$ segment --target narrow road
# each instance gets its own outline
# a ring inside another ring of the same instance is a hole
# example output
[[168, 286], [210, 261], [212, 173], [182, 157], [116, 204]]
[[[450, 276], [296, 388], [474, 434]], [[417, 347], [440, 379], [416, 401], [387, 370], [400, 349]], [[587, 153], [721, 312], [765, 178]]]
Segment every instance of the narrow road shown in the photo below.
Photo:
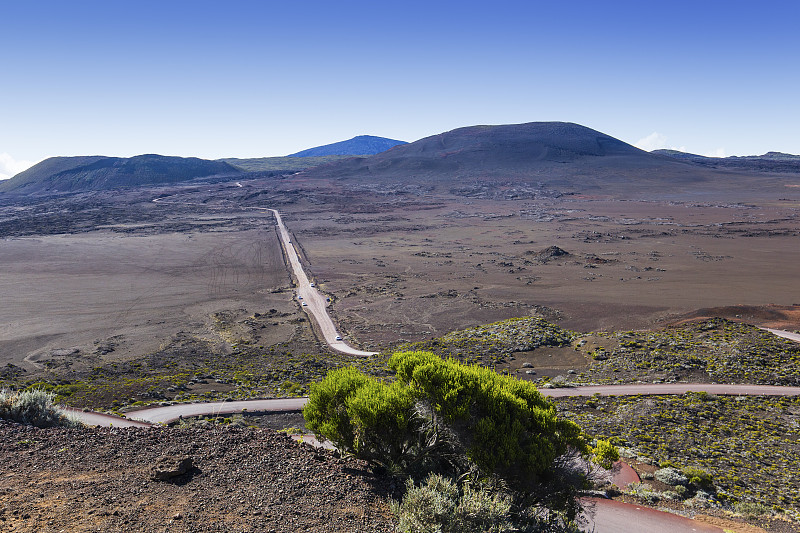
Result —
[[68, 408], [62, 407], [61, 410], [66, 414], [79, 420], [85, 424], [91, 426], [112, 427], [152, 427], [151, 423], [106, 414], [92, 411], [84, 411], [72, 408]]
[[795, 341], [800, 343], [800, 334], [783, 330], [774, 329], [768, 328], [759, 328], [768, 331], [780, 337]]
[[657, 384], [642, 383], [642, 384], [607, 385], [568, 387], [539, 390], [544, 396], [555, 397], [590, 396], [597, 394], [604, 396], [662, 395], [679, 395], [688, 392], [705, 392], [718, 395], [755, 396], [759, 395], [772, 396], [800, 396], [800, 387], [739, 384], [668, 383]]
[[582, 500], [584, 507], [583, 517], [588, 521], [588, 530], [597, 533], [725, 533], [723, 529], [678, 515], [649, 508], [644, 506], [624, 503], [619, 501], [594, 498], [587, 498]]
[[[256, 207], [244, 207], [244, 209], [252, 209], [270, 211], [274, 216], [278, 226], [280, 238], [287, 257], [298, 284], [296, 295], [299, 304], [317, 323], [326, 343], [334, 350], [346, 354], [363, 357], [368, 357], [379, 353], [358, 350], [348, 345], [337, 330], [327, 310], [327, 299], [310, 281], [304, 271], [298, 255], [292, 243], [288, 231], [283, 223], [280, 213], [276, 209]], [[165, 198], [154, 198], [153, 203], [166, 204], [175, 203], [183, 205], [194, 205], [190, 203], [164, 201]], [[240, 188], [243, 185], [236, 183]]]
[[245, 411], [250, 413], [269, 412], [296, 411], [301, 410], [307, 402], [307, 397], [289, 398], [219, 402], [179, 404], [169, 406], [150, 408], [127, 413], [129, 419], [141, 421], [151, 424], [167, 423], [175, 421], [182, 417], [191, 417], [203, 415], [218, 415], [238, 413]]
[[297, 287], [296, 296], [303, 309], [314, 318], [327, 344], [334, 350], [351, 355], [366, 357], [376, 355], [377, 352], [370, 352], [358, 350], [346, 344], [337, 330], [327, 310], [327, 300], [317, 288], [312, 285], [304, 271], [287, 230], [278, 211], [274, 209], [267, 209], [273, 213], [276, 219], [281, 240], [288, 259], [297, 281]]
[[[539, 390], [545, 397], [558, 397], [590, 396], [597, 394], [604, 396], [618, 396], [680, 394], [688, 392], [707, 392], [713, 394], [751, 396], [757, 395], [772, 396], [800, 396], [800, 387], [788, 387], [763, 385], [731, 384], [664, 383], [666, 384], [635, 384], [568, 387]], [[131, 411], [127, 413], [128, 419], [143, 421], [156, 424], [173, 422], [181, 417], [189, 417], [202, 415], [239, 413], [245, 410], [249, 412], [262, 412], [293, 411], [302, 409], [307, 401], [306, 397], [296, 398], [271, 399], [202, 403], [186, 403]], [[75, 412], [80, 417], [89, 413]]]

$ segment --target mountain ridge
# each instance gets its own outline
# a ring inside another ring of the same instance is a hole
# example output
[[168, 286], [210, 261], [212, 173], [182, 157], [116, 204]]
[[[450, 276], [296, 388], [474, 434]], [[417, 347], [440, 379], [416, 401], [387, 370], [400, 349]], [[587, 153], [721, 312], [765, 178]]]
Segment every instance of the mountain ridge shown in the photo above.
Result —
[[238, 174], [242, 171], [223, 161], [213, 161], [190, 157], [186, 158], [153, 154], [144, 154], [128, 158], [97, 156], [51, 157], [18, 174], [11, 178], [0, 183], [0, 192], [19, 194], [41, 194], [104, 190], [162, 183], [171, 183], [215, 175], [230, 174]]
[[675, 150], [659, 149], [651, 152], [651, 153], [711, 168], [720, 168], [734, 170], [742, 170], [758, 172], [789, 173], [800, 173], [800, 155], [771, 151], [761, 155], [717, 157], [706, 156]]

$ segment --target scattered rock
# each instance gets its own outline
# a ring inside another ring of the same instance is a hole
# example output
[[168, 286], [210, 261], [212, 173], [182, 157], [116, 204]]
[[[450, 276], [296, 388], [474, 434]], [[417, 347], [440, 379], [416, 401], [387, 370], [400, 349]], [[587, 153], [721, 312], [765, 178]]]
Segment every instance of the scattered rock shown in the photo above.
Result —
[[185, 474], [193, 467], [192, 458], [187, 456], [164, 456], [150, 469], [150, 478], [157, 481], [165, 481]]
[[551, 246], [538, 252], [532, 251], [525, 252], [529, 255], [533, 255], [533, 259], [542, 263], [546, 263], [557, 258], [567, 257], [571, 255], [570, 253], [556, 246]]

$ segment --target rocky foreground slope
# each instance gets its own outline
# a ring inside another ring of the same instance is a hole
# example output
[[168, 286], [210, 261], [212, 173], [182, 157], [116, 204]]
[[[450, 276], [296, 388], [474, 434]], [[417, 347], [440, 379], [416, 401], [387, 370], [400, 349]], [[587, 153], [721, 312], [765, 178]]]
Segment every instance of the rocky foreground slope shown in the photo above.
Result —
[[[336, 458], [332, 453], [296, 443], [284, 435], [268, 429], [241, 428], [193, 429], [41, 429], [0, 421], [0, 530], [12, 532], [184, 532], [323, 532], [392, 531], [387, 501], [395, 487], [388, 479], [375, 477], [361, 462]], [[188, 471], [179, 475], [181, 463]]]

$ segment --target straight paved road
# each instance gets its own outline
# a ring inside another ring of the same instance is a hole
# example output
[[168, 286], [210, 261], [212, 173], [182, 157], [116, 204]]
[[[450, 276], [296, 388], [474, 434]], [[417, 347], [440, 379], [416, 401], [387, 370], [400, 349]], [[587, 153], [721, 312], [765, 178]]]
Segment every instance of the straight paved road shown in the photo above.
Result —
[[377, 353], [358, 350], [346, 344], [337, 330], [327, 310], [327, 300], [317, 288], [312, 286], [303, 268], [287, 230], [278, 211], [274, 209], [267, 209], [273, 213], [276, 219], [282, 243], [291, 267], [297, 280], [297, 286], [296, 296], [303, 309], [313, 316], [319, 327], [327, 344], [334, 350], [351, 355], [369, 357]]

